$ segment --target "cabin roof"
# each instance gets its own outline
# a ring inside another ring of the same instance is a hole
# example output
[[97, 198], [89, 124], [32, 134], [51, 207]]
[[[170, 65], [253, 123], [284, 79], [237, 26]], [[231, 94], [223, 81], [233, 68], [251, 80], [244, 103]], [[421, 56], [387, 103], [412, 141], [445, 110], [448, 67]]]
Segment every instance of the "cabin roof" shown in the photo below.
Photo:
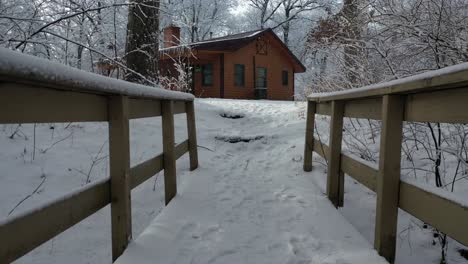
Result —
[[250, 43], [252, 41], [265, 34], [269, 34], [273, 36], [277, 41], [290, 59], [298, 66], [297, 68], [301, 70], [296, 72], [305, 72], [306, 68], [302, 63], [291, 51], [279, 38], [273, 31], [270, 27], [266, 29], [262, 29], [244, 32], [236, 34], [227, 35], [222, 37], [214, 38], [208, 40], [202, 41], [160, 49], [160, 53], [168, 53], [188, 49], [200, 50], [213, 51], [234, 51], [239, 49]]

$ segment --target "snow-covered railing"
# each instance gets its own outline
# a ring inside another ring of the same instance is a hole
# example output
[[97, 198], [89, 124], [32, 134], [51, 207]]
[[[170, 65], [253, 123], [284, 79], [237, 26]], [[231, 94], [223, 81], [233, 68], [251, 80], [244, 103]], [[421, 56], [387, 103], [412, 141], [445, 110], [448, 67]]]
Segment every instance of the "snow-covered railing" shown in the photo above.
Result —
[[[109, 143], [110, 177], [103, 181], [92, 184], [46, 205], [0, 222], [0, 263], [10, 263], [111, 203], [112, 247], [112, 255], [113, 261], [122, 254], [132, 236], [131, 219], [131, 190], [164, 169], [165, 193], [166, 205], [177, 194], [176, 173], [176, 160], [189, 151], [190, 156], [190, 170], [198, 168], [196, 129], [193, 96], [189, 94], [165, 90], [126, 82], [89, 73], [45, 60], [0, 48], [0, 124], [17, 123], [82, 122], [109, 122]], [[162, 116], [163, 153], [135, 166], [130, 168], [129, 141], [129, 119]], [[174, 114], [187, 113], [188, 139], [175, 146], [174, 129]]]
[[[328, 163], [327, 178], [327, 194], [332, 203], [337, 207], [343, 206], [344, 186], [344, 172], [377, 194], [376, 217], [374, 248], [390, 262], [394, 262], [395, 252], [398, 208], [402, 209], [448, 235], [462, 244], [468, 246], [468, 205], [453, 198], [449, 195], [400, 180], [400, 167], [402, 136], [402, 126], [404, 121], [454, 123], [468, 123], [468, 62], [459, 65], [381, 84], [339, 92], [311, 95], [308, 99], [308, 103], [304, 158], [304, 171], [312, 171], [312, 153], [315, 152], [326, 159]], [[343, 117], [382, 120], [382, 125], [379, 162], [378, 166], [347, 155], [341, 152], [343, 121]], [[315, 114], [331, 116], [330, 127], [329, 146], [314, 137]]]

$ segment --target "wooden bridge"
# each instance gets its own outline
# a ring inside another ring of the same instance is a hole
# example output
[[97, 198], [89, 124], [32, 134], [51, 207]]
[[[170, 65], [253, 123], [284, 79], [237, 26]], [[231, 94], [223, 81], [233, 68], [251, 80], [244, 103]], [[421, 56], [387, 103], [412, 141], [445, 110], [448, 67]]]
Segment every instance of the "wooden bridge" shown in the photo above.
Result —
[[[377, 194], [374, 248], [391, 263], [395, 259], [398, 207], [434, 227], [466, 246], [468, 245], [468, 228], [464, 228], [468, 222], [468, 205], [460, 203], [414, 185], [400, 180], [400, 169], [403, 122], [415, 122], [468, 123], [468, 63], [447, 68], [381, 84], [339, 92], [308, 97], [308, 104], [304, 160], [304, 171], [312, 171], [312, 153], [315, 152], [328, 161], [327, 180], [327, 194], [331, 202], [337, 207], [343, 207], [344, 185], [344, 174], [347, 174]], [[341, 152], [342, 146], [343, 117], [382, 120], [379, 162], [378, 166], [371, 166]], [[331, 116], [328, 145], [313, 137], [315, 114]]]
[[[125, 250], [132, 238], [131, 221], [131, 190], [164, 169], [166, 205], [177, 193], [175, 161], [187, 152], [190, 156], [190, 169], [195, 170], [198, 166], [196, 130], [193, 95], [156, 89], [120, 81], [71, 69], [39, 59], [0, 49], [0, 123], [99, 122], [109, 122], [110, 177], [102, 181], [90, 184], [79, 190], [42, 207], [8, 219], [0, 224], [0, 263], [12, 262], [109, 204], [111, 205], [112, 249], [112, 259], [116, 260]], [[312, 171], [312, 155], [313, 151], [328, 160], [327, 196], [336, 207], [343, 206], [344, 174], [347, 174], [377, 193], [377, 209], [375, 239], [375, 249], [390, 262], [394, 261], [395, 251], [398, 207], [440, 230], [463, 244], [468, 246], [468, 206], [400, 180], [400, 167], [401, 149], [394, 146], [401, 146], [403, 121], [426, 122], [468, 123], [468, 112], [465, 107], [468, 97], [468, 64], [462, 66], [370, 87], [309, 98], [308, 104], [304, 162], [304, 171]], [[365, 118], [383, 120], [380, 153], [380, 163], [377, 169], [341, 152], [343, 117]], [[130, 168], [129, 149], [129, 119], [162, 116], [163, 152], [136, 166]], [[313, 138], [315, 114], [331, 115], [329, 146]], [[188, 140], [176, 145], [174, 139], [174, 114], [187, 113]]]
[[[189, 151], [190, 167], [194, 171], [198, 166], [197, 144], [193, 95], [158, 89], [116, 80], [51, 63], [45, 60], [0, 49], [0, 124], [21, 123], [84, 122], [107, 122], [109, 126], [109, 143], [110, 179], [90, 184], [76, 192], [70, 194], [47, 205], [12, 218], [0, 224], [0, 263], [10, 263], [91, 215], [107, 205], [111, 204], [112, 248], [112, 259], [117, 259], [123, 252], [132, 238], [131, 215], [131, 190], [164, 169], [165, 199], [167, 205], [177, 193], [176, 172], [176, 160]], [[162, 116], [163, 152], [140, 164], [130, 168], [129, 119]], [[188, 139], [176, 146], [174, 136], [174, 115], [186, 113], [187, 119]]]

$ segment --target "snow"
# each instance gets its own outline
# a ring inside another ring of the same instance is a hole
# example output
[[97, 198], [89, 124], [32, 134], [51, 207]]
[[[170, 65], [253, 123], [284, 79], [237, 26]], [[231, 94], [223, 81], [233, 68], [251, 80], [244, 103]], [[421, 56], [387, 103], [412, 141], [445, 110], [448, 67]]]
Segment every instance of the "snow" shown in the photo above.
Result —
[[[431, 79], [445, 75], [454, 74], [462, 72], [466, 72], [463, 81], [467, 82], [466, 76], [468, 73], [468, 62], [456, 65], [443, 68], [439, 70], [428, 71], [424, 73], [411, 76], [387, 82], [379, 83], [358, 88], [348, 89], [348, 90], [332, 92], [324, 93], [313, 93], [308, 96], [309, 99], [314, 99], [318, 98], [327, 100], [327, 97], [331, 97], [340, 95], [350, 95], [387, 88], [391, 88], [396, 86], [424, 80], [428, 82], [428, 85], [430, 85]], [[453, 80], [459, 82], [462, 80]]]
[[[156, 229], [155, 235], [162, 239], [152, 246], [151, 253], [159, 252], [161, 263], [182, 263], [194, 257], [193, 263], [215, 263], [229, 263], [237, 259], [249, 263], [300, 263], [308, 260], [323, 263], [364, 263], [368, 260], [372, 263], [385, 263], [372, 249], [371, 245], [332, 206], [324, 194], [317, 189], [312, 180], [316, 175], [302, 172], [303, 133], [306, 123], [302, 116], [305, 104], [282, 102], [196, 99], [196, 113], [198, 133], [200, 168], [190, 173], [187, 154], [177, 162], [178, 196], [164, 209], [164, 188], [162, 175], [151, 179], [132, 191], [132, 221], [135, 238], [156, 218], [144, 234]], [[42, 188], [13, 212], [13, 217], [64, 195], [85, 184], [85, 177], [76, 170], [88, 171], [91, 157], [107, 155], [107, 146], [101, 155], [97, 155], [102, 144], [107, 144], [107, 126], [103, 123], [77, 123], [66, 129], [66, 124], [55, 124], [54, 135], [47, 124], [38, 126], [36, 134], [37, 150], [35, 161], [31, 161], [33, 125], [21, 125], [22, 132], [28, 137], [28, 141], [19, 136], [9, 139], [15, 125], [3, 125], [0, 140], [0, 170], [4, 172], [0, 176], [0, 219], [7, 217], [9, 212], [21, 199], [35, 188], [43, 177], [47, 178]], [[107, 207], [20, 259], [17, 263], [104, 263], [110, 261], [110, 230], [109, 207]], [[131, 162], [133, 166], [150, 158], [161, 151], [160, 117], [131, 121]], [[91, 179], [92, 184], [108, 176], [107, 159], [94, 167]], [[184, 114], [176, 116], [176, 142], [186, 140], [186, 123]], [[249, 142], [229, 143], [215, 138], [239, 136], [245, 135], [263, 136], [263, 138]], [[74, 136], [54, 146], [45, 153], [39, 152], [69, 134], [71, 130]], [[240, 114], [244, 118], [234, 119], [221, 117], [223, 113]], [[129, 254], [139, 249], [139, 238], [129, 248]]]
[[[402, 210], [399, 209], [397, 236], [396, 258], [395, 263], [402, 264], [415, 264], [440, 263], [440, 245], [432, 243], [438, 239], [433, 237], [434, 230], [431, 227]], [[344, 207], [339, 209], [340, 213], [365, 237], [367, 241], [374, 241], [374, 236], [375, 222], [376, 194], [357, 182], [357, 181], [346, 175], [345, 180]], [[465, 247], [453, 240], [449, 238], [447, 252], [447, 263], [466, 263], [466, 259], [462, 258], [457, 251]], [[317, 165], [317, 176], [314, 180], [322, 192], [326, 192], [326, 168], [321, 165]]]
[[[362, 237], [341, 215], [311, 180], [317, 175], [303, 172], [301, 158], [304, 122], [298, 115], [300, 108], [289, 102], [264, 102], [205, 100], [204, 104], [224, 107], [219, 109], [214, 117], [218, 120], [205, 127], [204, 116], [198, 126], [204, 131], [198, 134], [203, 142], [213, 142], [208, 146], [216, 152], [204, 152], [198, 169], [192, 173], [179, 189], [178, 195], [155, 219], [150, 225], [129, 247], [116, 263], [151, 263], [156, 259], [162, 263], [380, 263], [386, 263], [372, 248], [371, 244]], [[253, 139], [251, 135], [264, 137], [249, 142], [229, 143], [212, 139], [242, 137]], [[222, 118], [221, 113], [239, 114], [245, 118], [234, 119]]]
[[[466, 203], [468, 191], [468, 180], [459, 175], [460, 180], [455, 185], [455, 190], [452, 194], [450, 186], [457, 163], [457, 159], [445, 155], [441, 167], [448, 169], [442, 172], [442, 182], [448, 186], [436, 189], [430, 187], [435, 185], [433, 168], [434, 162], [426, 158], [425, 148], [420, 146], [419, 150], [407, 146], [412, 143], [407, 141], [402, 146], [407, 149], [412, 149], [412, 160], [408, 159], [406, 152], [402, 152], [402, 171], [401, 180], [455, 202], [462, 205]], [[437, 232], [431, 226], [399, 209], [397, 236], [396, 263], [440, 263], [441, 249], [440, 240], [433, 235]], [[376, 194], [347, 175], [345, 178], [344, 207], [339, 209], [346, 219], [352, 223], [368, 241], [374, 241]], [[342, 151], [357, 159], [357, 156], [367, 154], [371, 161], [367, 161], [363, 163], [375, 169], [378, 169], [380, 134], [380, 123], [376, 121], [371, 121], [375, 130], [371, 134], [367, 120], [350, 119], [346, 118], [344, 122], [343, 142]], [[447, 256], [447, 263], [466, 263], [466, 259], [460, 256], [459, 250], [466, 250], [465, 246], [448, 237]], [[327, 178], [326, 174], [327, 170], [326, 162], [314, 153], [314, 169], [320, 171], [314, 179], [321, 190], [325, 192]], [[330, 117], [321, 115], [316, 115], [316, 138], [320, 137], [323, 142], [328, 142], [329, 126]], [[448, 131], [447, 127], [442, 124], [443, 131]]]
[[200, 41], [182, 45], [164, 48], [163, 48], [159, 50], [163, 52], [172, 51], [176, 51], [182, 48], [183, 49], [188, 48], [192, 46], [196, 46], [202, 44], [214, 43], [219, 42], [238, 39], [250, 38], [255, 36], [267, 30], [268, 29], [262, 29], [254, 31], [251, 34], [244, 36], [239, 37], [239, 34], [227, 35], [227, 36], [211, 39]]
[[249, 37], [253, 37], [257, 35], [263, 31], [264, 30], [260, 30], [258, 31], [253, 33], [248, 36]]
[[291, 168], [283, 165], [279, 153], [271, 155], [267, 152], [263, 155], [243, 155], [242, 161], [265, 158], [265, 162], [273, 162], [266, 170], [262, 165], [257, 168], [252, 162], [252, 168], [244, 170], [245, 162], [229, 170], [219, 171], [210, 168], [217, 160], [205, 165], [192, 175], [178, 195], [171, 203], [129, 247], [116, 263], [120, 264], [135, 263], [153, 263], [154, 259], [162, 263], [266, 263], [386, 263], [372, 248], [371, 244], [364, 239], [343, 217], [311, 181], [302, 175], [287, 175]]
[[[302, 168], [305, 124], [305, 103], [209, 99], [195, 99], [200, 167], [191, 173], [187, 154], [177, 161], [178, 194], [168, 207], [164, 207], [164, 181], [162, 173], [150, 179], [132, 191], [132, 220], [134, 240], [125, 254], [117, 263], [238, 263], [385, 263], [372, 249], [375, 218], [375, 194], [347, 176], [345, 186], [345, 207], [336, 211], [325, 196], [326, 166], [321, 164], [321, 158], [314, 153], [314, 169], [312, 173], [303, 172]], [[0, 222], [8, 217], [15, 217], [70, 193], [77, 189], [100, 181], [108, 176], [107, 123], [74, 123], [70, 124], [38, 124], [36, 130], [36, 156], [32, 161], [33, 137], [33, 124], [22, 124], [16, 137], [8, 138], [18, 125], [0, 125]], [[24, 256], [15, 263], [49, 264], [54, 263], [110, 263], [111, 257], [110, 210], [108, 206]], [[440, 245], [432, 245], [433, 237], [432, 229], [423, 227], [423, 223], [400, 210], [398, 225], [396, 263], [437, 263], [440, 259]], [[130, 125], [131, 167], [136, 165], [162, 152], [161, 122], [160, 117], [131, 120]], [[187, 137], [185, 114], [175, 116], [176, 142], [183, 142]], [[448, 251], [449, 263], [466, 263], [457, 252], [461, 245], [450, 239]], [[316, 126], [322, 141], [327, 142], [328, 118], [316, 118]], [[43, 186], [9, 215], [10, 210], [22, 199], [33, 191], [45, 177]], [[260, 138], [248, 142], [230, 143], [223, 140], [237, 137], [244, 139]], [[86, 179], [92, 159], [101, 160], [93, 167], [89, 184]], [[43, 153], [42, 151], [63, 138], [67, 138]], [[223, 117], [242, 116], [238, 120]]]
[[111, 94], [119, 94], [138, 97], [147, 97], [159, 99], [188, 100], [193, 100], [193, 95], [185, 93], [167, 90], [159, 87], [154, 87], [146, 86], [115, 79], [92, 73], [87, 72], [58, 63], [13, 51], [4, 48], [0, 48], [0, 80], [40, 84], [46, 86], [50, 85], [62, 89]]

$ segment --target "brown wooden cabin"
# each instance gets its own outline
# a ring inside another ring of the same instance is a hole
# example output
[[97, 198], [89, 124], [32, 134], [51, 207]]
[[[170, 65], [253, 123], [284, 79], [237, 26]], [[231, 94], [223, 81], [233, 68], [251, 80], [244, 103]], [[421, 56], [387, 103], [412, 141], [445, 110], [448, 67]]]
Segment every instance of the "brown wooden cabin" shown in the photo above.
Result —
[[264, 29], [241, 33], [180, 46], [180, 27], [170, 26], [164, 29], [164, 48], [160, 50], [160, 74], [167, 76], [177, 76], [178, 74], [174, 67], [175, 61], [182, 61], [190, 66], [192, 78], [189, 86], [196, 97], [244, 99], [294, 100], [294, 74], [305, 72], [305, 67], [271, 29]]

